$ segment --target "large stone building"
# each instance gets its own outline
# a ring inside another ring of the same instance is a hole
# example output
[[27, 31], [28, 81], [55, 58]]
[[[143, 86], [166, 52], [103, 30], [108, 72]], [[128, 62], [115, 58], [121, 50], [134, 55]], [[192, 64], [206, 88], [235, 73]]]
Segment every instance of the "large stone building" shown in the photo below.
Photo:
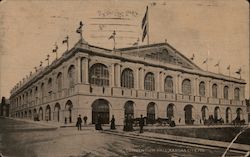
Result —
[[111, 50], [91, 45], [84, 41], [79, 42], [71, 49], [50, 65], [39, 69], [36, 73], [21, 81], [15, 86], [11, 92], [10, 100], [11, 104], [11, 116], [17, 118], [35, 119], [36, 116], [39, 120], [56, 121], [61, 123], [68, 122], [75, 122], [79, 114], [88, 117], [87, 123], [95, 123], [98, 113], [102, 118], [104, 123], [109, 123], [113, 114], [117, 124], [123, 124], [125, 115], [137, 118], [142, 114], [150, 119], [171, 117], [174, 118], [177, 125], [197, 124], [202, 125], [204, 121], [210, 114], [216, 119], [223, 118], [225, 123], [231, 123], [236, 117], [247, 120], [245, 97], [245, 82], [244, 80], [205, 71], [200, 68], [170, 45], [167, 43], [162, 43]]

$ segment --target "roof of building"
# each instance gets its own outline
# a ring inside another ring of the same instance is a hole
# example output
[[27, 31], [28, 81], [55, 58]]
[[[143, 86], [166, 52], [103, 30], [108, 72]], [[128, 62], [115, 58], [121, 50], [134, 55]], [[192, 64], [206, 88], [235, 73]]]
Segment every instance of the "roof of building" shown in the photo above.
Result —
[[119, 59], [148, 65], [155, 66], [163, 68], [172, 70], [176, 70], [185, 73], [189, 73], [206, 77], [209, 77], [217, 79], [221, 79], [242, 84], [247, 83], [242, 79], [235, 78], [233, 77], [229, 77], [225, 75], [206, 71], [203, 70], [181, 53], [168, 43], [159, 43], [147, 45], [135, 46], [123, 48], [115, 49], [117, 50], [112, 50], [92, 45], [88, 44], [85, 40], [79, 40], [71, 49], [63, 53], [61, 57], [51, 63], [51, 65], [45, 67], [41, 67], [36, 73], [32, 75], [27, 79], [22, 82], [20, 81], [18, 86], [15, 86], [11, 93], [14, 91], [18, 91], [24, 88], [29, 84], [34, 82], [43, 77], [43, 75], [48, 73], [57, 67], [70, 58], [76, 54], [74, 53], [82, 52], [97, 55]]

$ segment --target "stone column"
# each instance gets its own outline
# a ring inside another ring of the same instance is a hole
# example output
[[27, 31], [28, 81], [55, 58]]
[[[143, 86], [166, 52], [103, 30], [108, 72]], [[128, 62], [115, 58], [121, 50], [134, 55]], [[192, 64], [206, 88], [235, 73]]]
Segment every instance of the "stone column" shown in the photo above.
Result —
[[193, 78], [192, 81], [193, 79], [193, 84], [192, 82], [193, 87], [192, 90], [193, 88], [192, 95], [196, 96], [197, 94], [197, 78]]
[[121, 85], [121, 65], [120, 64], [116, 64], [115, 67], [116, 67], [115, 70], [115, 76], [114, 76], [116, 79], [116, 84], [115, 82], [116, 87], [120, 87]]
[[139, 81], [140, 79], [140, 89], [143, 90], [144, 90], [144, 69], [143, 68], [139, 68], [140, 74]]
[[208, 79], [207, 84], [206, 90], [207, 88], [206, 93], [207, 98], [208, 97], [211, 97], [211, 87], [212, 89], [211, 84], [211, 80], [209, 80]]
[[79, 55], [76, 59], [77, 63], [77, 68], [76, 79], [78, 84], [81, 83], [82, 72], [81, 71], [81, 58]]
[[62, 89], [63, 89], [67, 88], [68, 84], [68, 82], [67, 79], [68, 81], [67, 77], [68, 71], [67, 70], [67, 66], [63, 66], [62, 77]]
[[182, 94], [182, 76], [180, 74], [176, 75], [178, 76], [178, 85], [177, 83], [178, 87], [178, 91], [177, 94]]
[[164, 79], [164, 74], [161, 70], [160, 75], [160, 79], [159, 77], [160, 82], [159, 86], [161, 87], [159, 88], [160, 90], [158, 91], [163, 92], [164, 92], [164, 88], [165, 84]]
[[111, 83], [111, 87], [115, 87], [116, 83], [115, 69], [115, 66], [117, 65], [113, 64], [111, 66], [111, 81], [110, 79]]
[[85, 57], [81, 59], [81, 68], [82, 66], [81, 71], [82, 69], [81, 73], [82, 83], [87, 84], [89, 84], [89, 59]]
[[136, 90], [140, 88], [140, 84], [139, 73], [139, 68], [136, 68], [135, 73], [135, 88]]
[[160, 80], [160, 72], [157, 72], [156, 75], [155, 79], [156, 77], [155, 82], [155, 91], [159, 92], [160, 90], [160, 85], [161, 87]]

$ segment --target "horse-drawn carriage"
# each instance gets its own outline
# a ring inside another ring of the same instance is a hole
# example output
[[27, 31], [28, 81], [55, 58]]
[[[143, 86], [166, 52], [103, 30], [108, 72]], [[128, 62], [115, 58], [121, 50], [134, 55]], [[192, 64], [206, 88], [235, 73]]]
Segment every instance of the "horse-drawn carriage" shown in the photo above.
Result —
[[233, 125], [244, 125], [245, 124], [245, 120], [243, 118], [242, 120], [238, 117], [236, 117], [232, 122]]
[[[164, 126], [169, 125], [170, 127], [174, 127], [176, 125], [174, 120], [172, 120], [168, 118], [162, 118], [152, 119], [147, 117], [143, 117], [144, 119], [145, 125], [152, 124], [150, 125], [157, 124], [161, 126], [164, 125]], [[140, 118], [135, 118], [130, 120], [132, 121], [132, 122], [134, 126], [138, 126]]]
[[223, 118], [215, 118], [211, 115], [210, 114], [209, 118], [204, 120], [204, 125], [220, 125], [224, 123], [224, 122]]

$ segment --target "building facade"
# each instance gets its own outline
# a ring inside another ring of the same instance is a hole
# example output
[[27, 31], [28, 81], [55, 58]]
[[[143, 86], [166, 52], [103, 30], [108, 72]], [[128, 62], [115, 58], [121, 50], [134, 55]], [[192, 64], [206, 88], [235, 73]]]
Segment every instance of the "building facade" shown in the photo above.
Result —
[[192, 124], [203, 125], [204, 121], [211, 115], [217, 119], [223, 118], [224, 122], [230, 124], [237, 116], [241, 119], [247, 120], [245, 96], [245, 81], [243, 80], [209, 72], [202, 70], [191, 61], [167, 43], [161, 43], [144, 46], [123, 48], [124, 49], [111, 50], [90, 45], [83, 40], [78, 42], [75, 46], [50, 65], [46, 67], [41, 67], [36, 73], [21, 81], [11, 90], [10, 103], [11, 116], [17, 118], [33, 119], [36, 117], [40, 120], [53, 121], [64, 123], [76, 122], [78, 115], [87, 116], [87, 123], [91, 124], [95, 123], [98, 114], [102, 117], [103, 123], [109, 123], [113, 114], [117, 124], [123, 125], [124, 117], [127, 116], [135, 118], [143, 115], [149, 119], [164, 118], [168, 117], [174, 119], [177, 125], [187, 125]]

